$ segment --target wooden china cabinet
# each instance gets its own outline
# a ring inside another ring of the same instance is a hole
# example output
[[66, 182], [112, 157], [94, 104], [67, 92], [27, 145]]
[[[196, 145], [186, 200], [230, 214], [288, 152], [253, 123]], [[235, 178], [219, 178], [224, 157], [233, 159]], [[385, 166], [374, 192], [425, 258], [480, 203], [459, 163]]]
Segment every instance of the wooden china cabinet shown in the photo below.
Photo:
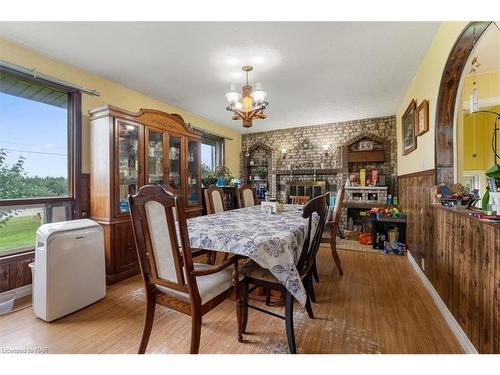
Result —
[[90, 134], [91, 180], [90, 184], [91, 200], [91, 218], [104, 227], [107, 284], [112, 284], [140, 272], [137, 257], [128, 208], [128, 195], [134, 193], [144, 184], [169, 184], [178, 190], [185, 200], [186, 213], [188, 217], [200, 216], [202, 211], [200, 158], [201, 159], [201, 136], [185, 123], [181, 116], [143, 108], [137, 114], [108, 105], [90, 110]]

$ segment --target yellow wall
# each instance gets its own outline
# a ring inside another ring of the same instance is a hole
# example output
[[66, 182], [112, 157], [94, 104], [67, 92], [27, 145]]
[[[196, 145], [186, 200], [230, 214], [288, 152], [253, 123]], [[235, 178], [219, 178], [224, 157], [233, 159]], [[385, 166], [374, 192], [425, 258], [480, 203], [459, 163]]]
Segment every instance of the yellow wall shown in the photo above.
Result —
[[[463, 158], [464, 162], [463, 167], [464, 170], [486, 170], [494, 164], [493, 153], [491, 146], [493, 127], [495, 116], [482, 113], [478, 113], [471, 116], [464, 116], [463, 151]], [[474, 130], [474, 116], [476, 129], [475, 140], [476, 145], [475, 150], [477, 155], [475, 158], [471, 156], [474, 151]], [[496, 112], [500, 112], [500, 106], [495, 106], [486, 109]]]
[[[444, 67], [449, 54], [454, 43], [468, 22], [443, 22], [437, 32], [421, 64], [406, 93], [397, 113], [397, 137], [398, 145], [397, 149], [398, 159], [398, 174], [401, 175], [435, 168], [435, 152], [434, 147], [435, 141], [435, 127], [436, 105], [440, 82]], [[401, 117], [412, 99], [416, 100], [418, 105], [424, 99], [429, 99], [429, 131], [423, 135], [417, 138], [417, 149], [405, 156], [402, 156], [402, 144]]]
[[[495, 115], [480, 113], [470, 116], [467, 107], [463, 112], [460, 107], [457, 112], [456, 147], [457, 173], [457, 181], [462, 182], [464, 172], [474, 172], [479, 173], [482, 190], [486, 185], [486, 180], [485, 171], [494, 164], [494, 155], [491, 146], [494, 116]], [[475, 80], [479, 95], [480, 110], [488, 110], [496, 112], [500, 112], [500, 71], [493, 71], [475, 75], [475, 79], [469, 74], [464, 77], [462, 93], [458, 104], [462, 106], [464, 102], [468, 102], [469, 100], [473, 80]], [[474, 120], [476, 125], [475, 140], [475, 149], [474, 146]], [[500, 149], [500, 136], [497, 140], [497, 149]], [[492, 106], [483, 106], [485, 103], [492, 104]], [[471, 156], [475, 151], [476, 157]]]
[[90, 168], [89, 141], [89, 123], [88, 110], [92, 108], [106, 104], [112, 105], [132, 111], [137, 111], [141, 108], [150, 108], [172, 113], [179, 113], [187, 123], [234, 139], [226, 142], [225, 155], [225, 163], [234, 175], [239, 176], [239, 160], [241, 148], [241, 134], [238, 132], [161, 101], [150, 97], [121, 85], [51, 58], [47, 56], [4, 40], [0, 38], [0, 59], [32, 69], [33, 68], [42, 73], [79, 85], [96, 90], [101, 94], [99, 97], [82, 94], [82, 111], [83, 115], [82, 128], [83, 135], [82, 139], [83, 155], [82, 168], [84, 173], [88, 173]]
[[[486, 72], [482, 74], [477, 74], [475, 77], [476, 86], [478, 90], [480, 99], [489, 98], [500, 97], [500, 71], [493, 71], [491, 72]], [[473, 77], [469, 74], [465, 76], [463, 86], [463, 100], [468, 102], [469, 97], [472, 87]]]

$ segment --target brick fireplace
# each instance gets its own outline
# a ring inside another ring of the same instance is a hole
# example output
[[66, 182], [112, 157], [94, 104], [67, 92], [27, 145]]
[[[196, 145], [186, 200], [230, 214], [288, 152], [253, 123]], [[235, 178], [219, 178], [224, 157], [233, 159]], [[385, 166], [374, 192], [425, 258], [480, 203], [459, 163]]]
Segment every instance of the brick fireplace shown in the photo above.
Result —
[[[246, 134], [242, 136], [242, 152], [240, 160], [241, 177], [246, 182], [254, 183], [255, 172], [261, 165], [267, 167], [267, 175], [266, 182], [269, 193], [284, 203], [287, 199], [287, 187], [303, 183], [324, 182], [325, 190], [334, 193], [349, 177], [351, 166], [348, 161], [349, 146], [356, 142], [365, 138], [373, 140], [383, 145], [384, 162], [380, 166], [383, 171], [387, 188], [384, 193], [377, 193], [377, 200], [386, 200], [386, 193], [392, 193], [396, 172], [396, 121], [395, 116], [350, 121]], [[359, 205], [360, 202], [350, 202], [346, 200], [342, 218], [342, 227], [346, 228], [348, 209]], [[372, 168], [372, 163], [368, 160], [365, 164], [361, 161], [358, 167]], [[287, 149], [286, 153], [282, 153], [281, 149]], [[249, 149], [249, 157], [245, 156]], [[263, 180], [259, 178], [258, 182]]]

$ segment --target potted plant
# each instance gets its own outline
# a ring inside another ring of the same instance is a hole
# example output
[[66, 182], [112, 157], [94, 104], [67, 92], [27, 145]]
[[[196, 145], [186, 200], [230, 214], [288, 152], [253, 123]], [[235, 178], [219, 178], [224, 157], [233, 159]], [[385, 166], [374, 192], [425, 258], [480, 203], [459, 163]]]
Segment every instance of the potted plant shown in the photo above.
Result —
[[217, 182], [217, 178], [214, 175], [214, 171], [207, 165], [202, 163], [201, 168], [202, 182], [203, 186], [207, 187], [212, 184], [214, 184]]
[[261, 167], [260, 167], [255, 170], [255, 175], [256, 173], [255, 179], [258, 180], [263, 179], [263, 180], [267, 178], [267, 168]]
[[214, 172], [214, 176], [217, 180], [216, 186], [221, 187], [228, 185], [232, 179], [233, 178], [230, 173], [229, 169], [225, 166], [224, 165], [220, 165], [215, 168]]

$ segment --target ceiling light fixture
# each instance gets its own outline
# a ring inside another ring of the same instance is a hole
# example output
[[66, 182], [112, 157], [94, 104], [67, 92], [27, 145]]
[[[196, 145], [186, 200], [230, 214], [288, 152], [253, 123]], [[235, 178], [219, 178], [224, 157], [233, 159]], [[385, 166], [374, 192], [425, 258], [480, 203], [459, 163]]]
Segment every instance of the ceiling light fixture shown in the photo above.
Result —
[[232, 120], [242, 120], [243, 127], [250, 128], [254, 119], [264, 119], [267, 117], [263, 112], [269, 104], [269, 103], [265, 101], [267, 94], [262, 88], [262, 83], [256, 83], [256, 89], [252, 91], [252, 87], [248, 81], [248, 72], [252, 71], [253, 67], [249, 65], [242, 66], [242, 70], [246, 73], [246, 83], [242, 88], [242, 94], [236, 91], [235, 83], [230, 85], [230, 90], [225, 95], [226, 98], [229, 104], [226, 109], [234, 113]]

